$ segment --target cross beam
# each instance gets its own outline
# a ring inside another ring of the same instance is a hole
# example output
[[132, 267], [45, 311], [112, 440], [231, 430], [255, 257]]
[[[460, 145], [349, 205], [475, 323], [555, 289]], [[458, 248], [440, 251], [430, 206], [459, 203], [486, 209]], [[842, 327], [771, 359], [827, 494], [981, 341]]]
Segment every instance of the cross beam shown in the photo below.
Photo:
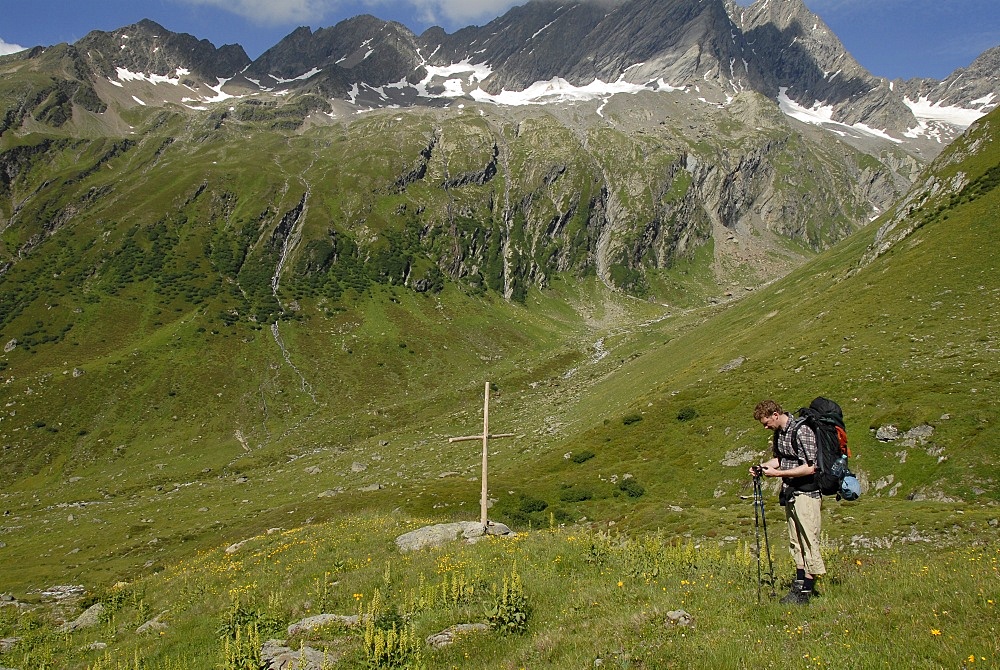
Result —
[[482, 440], [483, 448], [482, 452], [481, 501], [481, 513], [480, 520], [485, 533], [488, 523], [487, 512], [488, 498], [487, 467], [488, 457], [488, 445], [489, 439], [494, 439], [510, 437], [514, 437], [515, 433], [507, 433], [489, 434], [489, 412], [490, 382], [486, 381], [485, 385], [483, 419], [483, 431], [481, 435], [466, 436], [449, 438], [449, 443], [478, 440]]

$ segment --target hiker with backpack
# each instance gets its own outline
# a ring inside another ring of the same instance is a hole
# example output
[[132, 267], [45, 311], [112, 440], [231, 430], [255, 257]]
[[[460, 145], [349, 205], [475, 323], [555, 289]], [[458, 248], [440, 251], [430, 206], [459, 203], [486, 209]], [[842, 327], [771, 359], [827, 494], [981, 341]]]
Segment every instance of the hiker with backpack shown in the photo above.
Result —
[[774, 432], [772, 447], [773, 458], [750, 469], [750, 475], [781, 478], [782, 484], [779, 493], [779, 504], [785, 508], [789, 537], [789, 549], [796, 566], [796, 574], [788, 594], [781, 599], [782, 604], [807, 604], [812, 596], [816, 577], [825, 573], [826, 569], [820, 550], [820, 539], [822, 494], [816, 480], [818, 449], [817, 434], [804, 417], [795, 417], [783, 411], [782, 407], [773, 400], [768, 399], [756, 404], [753, 417], [766, 428]]

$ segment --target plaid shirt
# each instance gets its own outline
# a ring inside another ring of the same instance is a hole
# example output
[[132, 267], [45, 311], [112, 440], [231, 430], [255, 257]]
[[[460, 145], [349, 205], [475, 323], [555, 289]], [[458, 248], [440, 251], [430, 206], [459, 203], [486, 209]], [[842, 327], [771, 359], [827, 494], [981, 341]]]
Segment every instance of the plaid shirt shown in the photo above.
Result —
[[[774, 456], [779, 459], [779, 469], [786, 470], [805, 464], [814, 465], [817, 461], [817, 453], [818, 447], [815, 432], [808, 426], [804, 425], [805, 419], [801, 417], [797, 418], [789, 415], [789, 420], [784, 430], [775, 431], [773, 446]], [[801, 486], [811, 484], [814, 478], [810, 475], [802, 478], [783, 478], [783, 485], [797, 489]], [[800, 491], [800, 493], [819, 498], [823, 497], [819, 491]]]

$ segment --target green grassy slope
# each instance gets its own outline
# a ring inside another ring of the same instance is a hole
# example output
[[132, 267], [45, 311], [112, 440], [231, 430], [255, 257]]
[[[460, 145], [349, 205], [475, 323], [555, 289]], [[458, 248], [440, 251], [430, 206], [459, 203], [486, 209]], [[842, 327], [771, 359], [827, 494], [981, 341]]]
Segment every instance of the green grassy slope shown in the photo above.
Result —
[[[39, 313], [39, 331], [62, 339], [19, 346], [4, 356], [3, 434], [8, 482], [4, 489], [6, 588], [23, 593], [59, 581], [99, 582], [156, 569], [187, 553], [276, 525], [286, 527], [364, 509], [401, 509], [442, 518], [477, 518], [477, 448], [447, 444], [446, 437], [479, 430], [483, 380], [496, 384], [492, 425], [520, 436], [495, 445], [491, 491], [495, 517], [521, 527], [589, 518], [615, 522], [624, 527], [718, 536], [739, 535], [745, 521], [725, 511], [743, 491], [745, 464], [765, 452], [767, 438], [748, 417], [756, 400], [770, 395], [793, 409], [821, 393], [842, 401], [868, 499], [851, 511], [873, 535], [891, 535], [929, 518], [920, 498], [996, 503], [995, 452], [987, 429], [996, 416], [995, 258], [988, 245], [997, 212], [995, 123], [980, 124], [936, 169], [962, 171], [971, 185], [963, 196], [940, 195], [911, 214], [929, 221], [870, 265], [857, 267], [878, 223], [790, 276], [735, 303], [682, 312], [612, 294], [588, 281], [556, 280], [546, 292], [531, 292], [522, 306], [449, 288], [437, 296], [387, 286], [357, 295], [333, 311], [305, 294], [297, 317], [279, 324], [288, 359], [264, 324], [219, 324], [216, 309], [198, 303], [207, 273], [189, 269], [176, 281], [134, 278], [97, 303], [88, 299], [90, 283], [108, 281], [107, 274], [53, 279], [61, 293], [44, 299], [45, 310], [10, 320], [26, 330]], [[876, 442], [871, 430], [885, 424], [934, 427], [928, 443], [909, 447]], [[80, 231], [71, 234], [67, 252], [85, 258], [95, 244]], [[193, 223], [174, 233], [201, 248]], [[634, 498], [622, 483], [628, 474], [645, 492]], [[47, 277], [29, 262], [16, 267], [24, 276]], [[728, 373], [721, 368], [740, 356], [746, 362]], [[263, 173], [261, 189], [282, 189]], [[184, 258], [173, 253], [165, 261], [183, 269]], [[136, 253], [156, 264], [161, 260], [153, 251]], [[293, 179], [282, 202], [295, 202]], [[578, 464], [572, 454], [594, 453]]]

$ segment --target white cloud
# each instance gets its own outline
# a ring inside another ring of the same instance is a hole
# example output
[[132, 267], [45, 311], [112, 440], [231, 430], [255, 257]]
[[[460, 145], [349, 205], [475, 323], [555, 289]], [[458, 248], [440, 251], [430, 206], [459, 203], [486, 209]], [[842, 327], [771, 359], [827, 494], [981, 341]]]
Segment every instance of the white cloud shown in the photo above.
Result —
[[180, 0], [181, 2], [192, 5], [201, 5], [215, 7], [244, 17], [256, 23], [263, 24], [312, 23], [320, 20], [329, 12], [344, 4], [336, 0]]
[[[405, 0], [406, 3], [412, 5], [419, 19], [431, 24], [444, 24], [445, 28], [463, 26], [470, 23], [487, 22], [504, 13], [512, 7], [517, 5], [524, 4], [525, 0]], [[369, 4], [400, 4], [398, 0], [365, 0]]]
[[1, 37], [0, 39], [0, 55], [7, 55], [19, 52], [24, 50], [26, 48], [17, 44], [13, 44], [5, 42]]
[[174, 0], [191, 5], [210, 6], [242, 16], [256, 23], [266, 25], [296, 23], [318, 25], [335, 15], [354, 15], [364, 13], [391, 14], [393, 18], [403, 15], [411, 16], [426, 24], [441, 23], [447, 28], [463, 27], [470, 22], [491, 20], [516, 5], [522, 4], [527, 0]]

